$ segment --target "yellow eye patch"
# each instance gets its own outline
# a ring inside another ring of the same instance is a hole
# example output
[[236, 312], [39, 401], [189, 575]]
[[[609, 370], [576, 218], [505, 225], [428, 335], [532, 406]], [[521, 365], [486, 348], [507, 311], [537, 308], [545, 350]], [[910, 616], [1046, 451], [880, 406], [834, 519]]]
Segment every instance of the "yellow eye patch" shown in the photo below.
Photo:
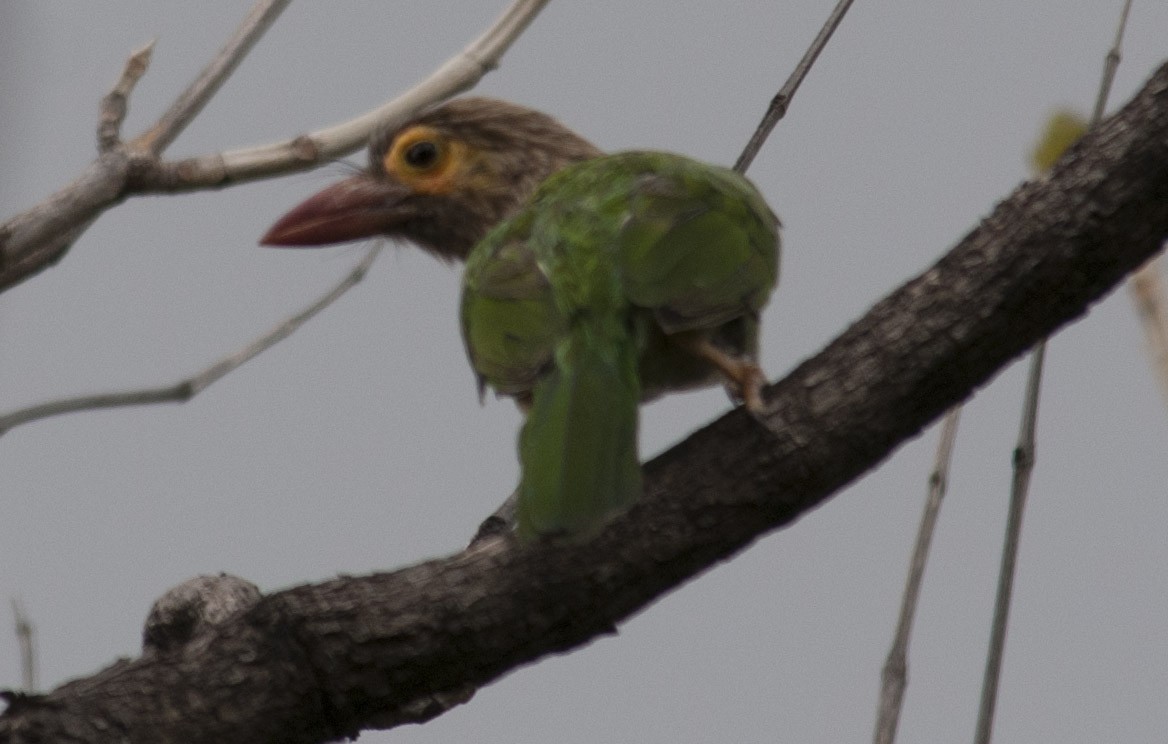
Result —
[[450, 192], [457, 184], [458, 175], [466, 161], [467, 149], [464, 143], [451, 139], [432, 127], [419, 125], [409, 128], [398, 135], [383, 159], [382, 165], [387, 175], [411, 187], [414, 191], [430, 194], [442, 194]]

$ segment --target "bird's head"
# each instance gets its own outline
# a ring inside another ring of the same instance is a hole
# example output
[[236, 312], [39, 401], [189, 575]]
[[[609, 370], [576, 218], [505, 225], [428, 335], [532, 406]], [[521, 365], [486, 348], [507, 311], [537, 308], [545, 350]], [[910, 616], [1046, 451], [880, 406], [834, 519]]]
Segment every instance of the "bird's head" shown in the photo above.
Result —
[[371, 139], [369, 168], [316, 194], [283, 216], [259, 241], [266, 246], [318, 246], [381, 235], [407, 239], [446, 260], [464, 260], [474, 245], [494, 226], [517, 211], [541, 181], [568, 164], [601, 155], [597, 148], [545, 114], [503, 101], [485, 98], [461, 98], [432, 109], [397, 128], [378, 133]]

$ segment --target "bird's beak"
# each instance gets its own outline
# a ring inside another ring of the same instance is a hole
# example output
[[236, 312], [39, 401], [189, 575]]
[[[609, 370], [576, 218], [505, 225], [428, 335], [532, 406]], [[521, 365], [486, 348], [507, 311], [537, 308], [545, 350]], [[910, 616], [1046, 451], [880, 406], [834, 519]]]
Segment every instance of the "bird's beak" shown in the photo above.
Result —
[[366, 238], [387, 232], [399, 225], [403, 217], [399, 204], [407, 192], [401, 185], [377, 180], [363, 173], [335, 184], [310, 197], [279, 219], [259, 241], [262, 246], [318, 246]]

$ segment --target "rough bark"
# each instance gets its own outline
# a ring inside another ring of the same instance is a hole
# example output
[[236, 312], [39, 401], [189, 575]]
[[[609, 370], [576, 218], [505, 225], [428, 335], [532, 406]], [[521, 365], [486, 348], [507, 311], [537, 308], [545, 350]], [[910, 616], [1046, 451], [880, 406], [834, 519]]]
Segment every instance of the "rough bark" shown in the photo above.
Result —
[[0, 720], [1, 742], [320, 742], [440, 713], [445, 695], [464, 700], [468, 690], [540, 657], [584, 644], [674, 587], [813, 507], [873, 466], [1038, 340], [1074, 319], [1158, 250], [1168, 234], [1168, 71], [1165, 64], [1130, 104], [1075, 146], [1047, 178], [1023, 184], [939, 262], [882, 300], [837, 339], [767, 391], [767, 414], [758, 422], [739, 409], [720, 418], [646, 465], [646, 497], [591, 540], [520, 546], [502, 537], [457, 555], [388, 573], [338, 579], [272, 594], [174, 653], [152, 653], [64, 685], [43, 697], [15, 699]]

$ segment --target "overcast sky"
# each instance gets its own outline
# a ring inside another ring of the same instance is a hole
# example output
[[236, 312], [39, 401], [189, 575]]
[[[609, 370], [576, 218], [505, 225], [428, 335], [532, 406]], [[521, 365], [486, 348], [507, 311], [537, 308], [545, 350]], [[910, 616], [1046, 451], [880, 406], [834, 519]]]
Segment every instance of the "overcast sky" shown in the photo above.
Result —
[[[138, 653], [141, 622], [155, 597], [193, 574], [230, 571], [271, 590], [346, 573], [387, 570], [458, 550], [515, 482], [518, 414], [508, 401], [479, 402], [457, 330], [458, 272], [405, 245], [386, 251], [364, 283], [298, 333], [184, 405], [89, 413], [31, 423], [0, 439], [0, 689], [20, 684], [7, 598], [19, 597], [37, 625], [43, 688]], [[773, 380], [822, 347], [875, 301], [940, 257], [1027, 174], [1027, 155], [1047, 114], [1058, 105], [1089, 111], [1120, 1], [1041, 0], [1013, 3], [859, 0], [749, 173], [785, 222], [782, 283], [764, 318], [762, 363]], [[431, 724], [362, 736], [366, 742], [862, 742], [871, 738], [880, 667], [887, 652], [937, 434], [932, 428], [827, 505], [669, 595], [594, 645], [517, 671]], [[1037, 461], [1024, 536], [996, 727], [997, 742], [1168, 741], [1168, 492], [1168, 420], [1126, 291], [1118, 291], [1050, 344]], [[0, 410], [66, 395], [172, 383], [244, 344], [325, 290], [361, 257], [359, 246], [315, 251], [261, 250], [255, 241], [276, 217], [344, 172], [338, 167], [213, 193], [135, 199], [102, 216], [59, 265], [0, 296]], [[830, 2], [553, 2], [477, 91], [547, 110], [607, 150], [654, 147], [729, 164], [829, 11]], [[93, 158], [97, 104], [131, 50], [157, 37], [153, 65], [132, 98], [127, 134], [148, 126], [212, 55], [246, 12], [244, 2], [161, 3], [37, 1], [0, 3], [0, 216], [7, 217], [67, 183]], [[280, 139], [353, 116], [406, 89], [478, 34], [506, 4], [501, 0], [294, 3], [169, 154], [190, 155]], [[914, 640], [900, 742], [966, 741], [972, 736], [1026, 365], [1015, 364], [977, 394], [966, 408]], [[1122, 104], [1168, 53], [1168, 3], [1137, 0], [1111, 105]], [[720, 389], [671, 397], [642, 409], [642, 454], [650, 457], [730, 406]]]

